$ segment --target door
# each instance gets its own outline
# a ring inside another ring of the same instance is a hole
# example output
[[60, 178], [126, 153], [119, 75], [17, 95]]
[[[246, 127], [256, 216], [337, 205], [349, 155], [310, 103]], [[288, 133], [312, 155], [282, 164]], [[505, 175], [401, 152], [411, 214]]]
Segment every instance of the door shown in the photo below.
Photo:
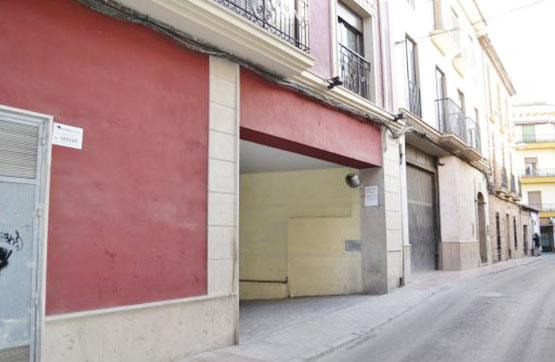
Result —
[[437, 123], [437, 127], [441, 132], [445, 132], [445, 108], [446, 108], [445, 104], [447, 100], [445, 90], [445, 76], [443, 72], [436, 67], [435, 78], [436, 87], [435, 85], [436, 94], [436, 109]]
[[482, 263], [487, 263], [488, 259], [487, 252], [487, 241], [486, 220], [485, 201], [482, 193], [480, 191], [478, 194], [478, 230], [479, 236], [480, 254]]
[[409, 239], [411, 246], [411, 268], [413, 272], [436, 270], [436, 257], [437, 251], [435, 219], [434, 190], [434, 174], [413, 166], [407, 164], [407, 175], [409, 226]]
[[46, 125], [36, 122], [13, 118], [11, 114], [0, 109], [0, 333], [0, 361], [21, 362], [33, 361], [35, 336], [37, 332], [36, 321], [39, 296], [37, 279], [40, 274], [39, 261], [39, 243], [41, 230], [40, 221], [40, 200], [44, 194], [41, 174], [44, 168], [42, 164], [43, 154], [41, 138]]
[[506, 214], [505, 220], [506, 244], [505, 242], [507, 250], [509, 259], [513, 258], [512, 251], [512, 249], [510, 245], [510, 231], [511, 227], [510, 218], [509, 214]]

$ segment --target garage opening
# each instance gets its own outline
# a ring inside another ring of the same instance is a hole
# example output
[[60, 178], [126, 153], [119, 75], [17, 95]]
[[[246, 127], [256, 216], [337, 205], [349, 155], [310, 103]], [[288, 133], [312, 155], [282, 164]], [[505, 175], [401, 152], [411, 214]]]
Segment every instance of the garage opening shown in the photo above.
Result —
[[361, 278], [360, 189], [347, 186], [345, 179], [348, 174], [358, 174], [357, 170], [326, 161], [248, 141], [241, 140], [240, 147], [240, 296], [241, 301], [254, 300], [283, 299], [294, 297], [353, 294], [362, 292]]
[[408, 211], [409, 239], [411, 247], [411, 272], [416, 273], [437, 270], [439, 265], [436, 204], [436, 179], [435, 175], [436, 171], [435, 164], [433, 157], [414, 147], [407, 145], [407, 191]]

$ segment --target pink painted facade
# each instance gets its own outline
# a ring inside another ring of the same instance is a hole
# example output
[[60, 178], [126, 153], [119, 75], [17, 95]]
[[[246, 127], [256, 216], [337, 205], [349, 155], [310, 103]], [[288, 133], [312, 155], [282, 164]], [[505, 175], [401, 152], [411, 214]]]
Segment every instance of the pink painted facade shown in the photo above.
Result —
[[364, 168], [381, 165], [382, 160], [381, 143], [381, 135], [379, 127], [367, 123], [308, 99], [292, 91], [281, 88], [266, 81], [251, 72], [243, 70], [241, 74], [241, 138], [317, 158], [356, 168]]
[[[39, 311], [46, 332], [68, 329], [81, 348], [95, 356], [88, 342], [110, 325], [81, 323], [79, 319], [100, 316], [128, 321], [125, 313], [141, 309], [144, 313], [134, 321], [149, 321], [151, 309], [161, 314], [160, 323], [168, 322], [168, 334], [185, 329], [212, 335], [197, 346], [182, 347], [170, 357], [174, 361], [190, 352], [236, 342], [238, 317], [237, 230], [238, 215], [232, 215], [239, 202], [236, 190], [218, 190], [219, 183], [208, 177], [222, 170], [225, 177], [240, 177], [236, 148], [242, 139], [358, 169], [377, 168], [383, 165], [382, 132], [379, 126], [328, 106], [323, 102], [274, 84], [251, 72], [227, 61], [216, 62], [208, 56], [186, 49], [170, 39], [144, 26], [114, 19], [94, 11], [73, 0], [20, 0], [0, 2], [0, 78], [0, 105], [53, 116], [55, 122], [83, 128], [84, 138], [82, 151], [52, 145], [47, 233], [45, 307]], [[311, 1], [311, 56], [316, 60], [312, 72], [326, 79], [335, 75], [332, 30], [336, 25], [331, 17], [330, 1]], [[182, 323], [196, 316], [214, 329]], [[53, 344], [52, 360], [66, 353], [65, 348]], [[118, 339], [115, 350], [134, 349], [131, 342], [125, 346]], [[219, 247], [229, 253], [220, 259], [213, 251]], [[217, 205], [230, 214], [213, 216]], [[216, 83], [230, 92], [223, 94], [214, 89]], [[159, 331], [151, 325], [150, 336]], [[231, 125], [222, 126], [225, 116]]]
[[96, 13], [72, 1], [63, 0], [43, 1], [25, 0], [1, 2], [0, 7], [0, 55], [2, 59], [0, 93], [0, 104], [54, 115], [55, 121], [84, 128], [84, 145], [81, 151], [54, 146], [52, 163], [47, 278], [47, 315], [201, 295], [206, 293], [206, 234], [208, 114], [208, 58], [183, 49], [144, 27], [114, 20]]
[[330, 20], [331, 20], [330, 7], [330, 2], [328, 1], [311, 2], [310, 25], [310, 54], [315, 60], [315, 64], [311, 70], [325, 78], [330, 78], [333, 72], [331, 59], [332, 55], [332, 35]]

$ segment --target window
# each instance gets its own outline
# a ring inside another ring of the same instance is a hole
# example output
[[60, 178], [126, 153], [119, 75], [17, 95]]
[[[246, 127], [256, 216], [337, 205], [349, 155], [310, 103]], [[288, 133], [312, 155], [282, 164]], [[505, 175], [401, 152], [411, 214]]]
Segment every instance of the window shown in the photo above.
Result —
[[443, 122], [445, 118], [445, 104], [446, 99], [445, 84], [446, 82], [444, 73], [438, 68], [436, 68], [435, 76], [436, 90], [436, 109], [438, 126], [439, 130], [443, 132], [444, 129]]
[[455, 9], [451, 8], [451, 23], [449, 28], [450, 34], [458, 47], [460, 50], [460, 28], [459, 19], [457, 13], [453, 10]]
[[408, 87], [409, 93], [409, 110], [414, 114], [421, 117], [421, 109], [420, 88], [418, 83], [417, 74], [416, 44], [412, 39], [407, 36], [406, 39], [406, 46], [407, 68]]
[[340, 71], [340, 77], [342, 78], [344, 87], [356, 93], [365, 98], [370, 99], [370, 64], [365, 58], [365, 41], [363, 31], [364, 20], [357, 14], [340, 2], [337, 3], [338, 23], [338, 38], [339, 42], [338, 47], [339, 52], [338, 56]]
[[535, 133], [535, 126], [533, 125], [523, 125], [522, 128], [522, 141], [525, 142], [535, 142], [536, 138]]
[[528, 194], [528, 205], [541, 210], [542, 206], [542, 202], [541, 193], [540, 191], [529, 191]]
[[464, 119], [465, 111], [465, 98], [464, 93], [459, 90], [457, 90], [458, 100], [458, 105], [460, 108], [462, 112], [463, 117]]
[[353, 52], [362, 57], [364, 56], [364, 49], [362, 20], [359, 16], [340, 3], [338, 5], [339, 43]]
[[526, 157], [525, 160], [525, 176], [535, 176], [537, 173], [537, 158], [535, 157]]

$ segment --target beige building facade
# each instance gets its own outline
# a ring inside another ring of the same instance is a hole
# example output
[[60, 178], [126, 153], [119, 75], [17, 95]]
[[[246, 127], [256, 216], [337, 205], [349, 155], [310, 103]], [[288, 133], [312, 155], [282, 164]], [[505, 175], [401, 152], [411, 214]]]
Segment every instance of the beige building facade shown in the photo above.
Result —
[[[435, 0], [431, 1], [400, 1], [390, 5], [397, 21], [392, 26], [394, 49], [396, 105], [414, 131], [405, 135], [406, 148], [407, 218], [404, 226], [408, 235], [413, 273], [433, 269], [450, 270], [461, 270], [524, 255], [523, 229], [525, 225], [519, 203], [520, 198], [513, 164], [515, 148], [514, 128], [509, 119], [510, 98], [516, 92], [487, 34], [487, 24], [479, 8], [480, 2], [461, 0]], [[431, 253], [436, 263], [431, 263]]]
[[546, 251], [555, 251], [554, 235], [555, 213], [555, 105], [535, 103], [516, 105], [513, 109], [513, 118], [516, 128], [516, 135], [519, 146], [517, 150], [517, 170], [522, 186], [522, 203], [539, 211], [539, 226], [534, 231], [540, 235], [542, 248]]

